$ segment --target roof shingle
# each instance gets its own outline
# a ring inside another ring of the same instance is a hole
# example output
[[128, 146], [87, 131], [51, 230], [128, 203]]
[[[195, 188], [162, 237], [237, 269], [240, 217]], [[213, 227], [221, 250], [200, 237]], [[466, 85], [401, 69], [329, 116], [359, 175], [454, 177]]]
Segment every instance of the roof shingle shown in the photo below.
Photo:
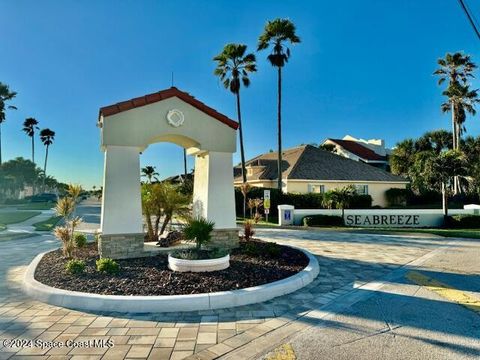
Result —
[[[407, 182], [407, 180], [399, 176], [394, 175], [383, 170], [367, 164], [349, 159], [310, 145], [305, 145], [293, 148], [283, 151], [282, 178], [287, 179], [303, 180], [356, 181], [402, 182]], [[251, 166], [254, 170], [253, 175], [248, 177], [248, 180], [273, 180], [277, 179], [277, 152], [270, 152], [256, 157], [251, 160], [246, 162], [246, 167]], [[238, 165], [234, 171], [235, 180], [241, 180], [241, 169]]]

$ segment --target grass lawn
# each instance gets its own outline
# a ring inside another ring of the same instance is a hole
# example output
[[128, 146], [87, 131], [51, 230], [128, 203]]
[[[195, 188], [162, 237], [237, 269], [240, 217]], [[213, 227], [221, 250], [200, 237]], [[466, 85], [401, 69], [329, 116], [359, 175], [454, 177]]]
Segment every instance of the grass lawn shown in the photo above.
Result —
[[3, 211], [1, 212], [0, 213], [0, 224], [5, 225], [23, 222], [24, 221], [40, 214], [42, 213], [38, 211]]
[[4, 234], [0, 234], [0, 241], [7, 240], [17, 240], [32, 237], [37, 235], [33, 233], [6, 233]]
[[20, 210], [48, 210], [54, 207], [55, 207], [56, 203], [48, 202], [40, 202], [36, 203], [28, 203], [19, 205], [16, 207]]
[[57, 224], [61, 219], [63, 217], [58, 216], [54, 216], [43, 221], [35, 223], [32, 225], [34, 226], [36, 231], [51, 231]]
[[[278, 225], [278, 218], [274, 217], [276, 218], [269, 217], [268, 222], [264, 220], [260, 220], [256, 225]], [[236, 223], [239, 224], [243, 225], [246, 219], [247, 220], [252, 220], [249, 218], [237, 217], [236, 219]]]
[[368, 228], [358, 228], [360, 229], [352, 228], [348, 229], [354, 231], [356, 230], [367, 233], [420, 233], [437, 235], [445, 237], [456, 237], [471, 238], [480, 239], [480, 229], [429, 229], [407, 228], [398, 229], [392, 228], [374, 228], [376, 229]]

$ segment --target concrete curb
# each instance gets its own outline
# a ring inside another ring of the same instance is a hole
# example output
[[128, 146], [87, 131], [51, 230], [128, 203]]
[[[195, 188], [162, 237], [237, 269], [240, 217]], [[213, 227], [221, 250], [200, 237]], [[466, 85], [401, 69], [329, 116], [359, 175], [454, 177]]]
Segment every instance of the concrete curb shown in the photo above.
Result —
[[27, 268], [23, 282], [24, 292], [34, 299], [53, 305], [84, 311], [99, 311], [133, 313], [172, 312], [194, 311], [216, 309], [252, 304], [262, 302], [296, 291], [312, 282], [319, 273], [319, 265], [317, 259], [306, 250], [291, 246], [300, 250], [309, 258], [309, 264], [300, 272], [290, 277], [264, 285], [237, 290], [209, 293], [186, 295], [156, 296], [139, 296], [105, 295], [71, 291], [51, 287], [41, 283], [34, 278], [35, 271], [40, 261], [47, 252], [37, 255]]

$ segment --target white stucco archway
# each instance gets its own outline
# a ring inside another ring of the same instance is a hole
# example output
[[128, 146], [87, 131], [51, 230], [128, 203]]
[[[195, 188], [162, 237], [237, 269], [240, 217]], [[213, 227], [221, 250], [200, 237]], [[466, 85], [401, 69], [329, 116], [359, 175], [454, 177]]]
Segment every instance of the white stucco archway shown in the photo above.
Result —
[[104, 153], [104, 171], [101, 222], [101, 239], [99, 243], [100, 256], [115, 258], [124, 258], [140, 256], [143, 251], [143, 225], [140, 188], [140, 154], [151, 144], [159, 142], [169, 142], [177, 144], [187, 149], [187, 154], [195, 156], [195, 171], [193, 205], [194, 215], [204, 217], [215, 222], [217, 240], [227, 242], [238, 238], [236, 231], [232, 155], [236, 150], [236, 133], [238, 123], [212, 109], [188, 94], [173, 87], [162, 91], [101, 108], [97, 125], [101, 128], [101, 148]]

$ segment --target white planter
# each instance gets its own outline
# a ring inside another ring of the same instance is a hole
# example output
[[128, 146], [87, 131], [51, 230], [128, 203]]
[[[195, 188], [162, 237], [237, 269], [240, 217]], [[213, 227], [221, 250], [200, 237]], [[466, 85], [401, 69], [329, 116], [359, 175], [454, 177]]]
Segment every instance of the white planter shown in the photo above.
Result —
[[169, 253], [168, 260], [168, 264], [169, 268], [173, 271], [184, 272], [208, 272], [222, 270], [228, 268], [230, 264], [229, 262], [230, 258], [228, 254], [224, 257], [213, 259], [193, 260], [181, 259], [172, 257]]

